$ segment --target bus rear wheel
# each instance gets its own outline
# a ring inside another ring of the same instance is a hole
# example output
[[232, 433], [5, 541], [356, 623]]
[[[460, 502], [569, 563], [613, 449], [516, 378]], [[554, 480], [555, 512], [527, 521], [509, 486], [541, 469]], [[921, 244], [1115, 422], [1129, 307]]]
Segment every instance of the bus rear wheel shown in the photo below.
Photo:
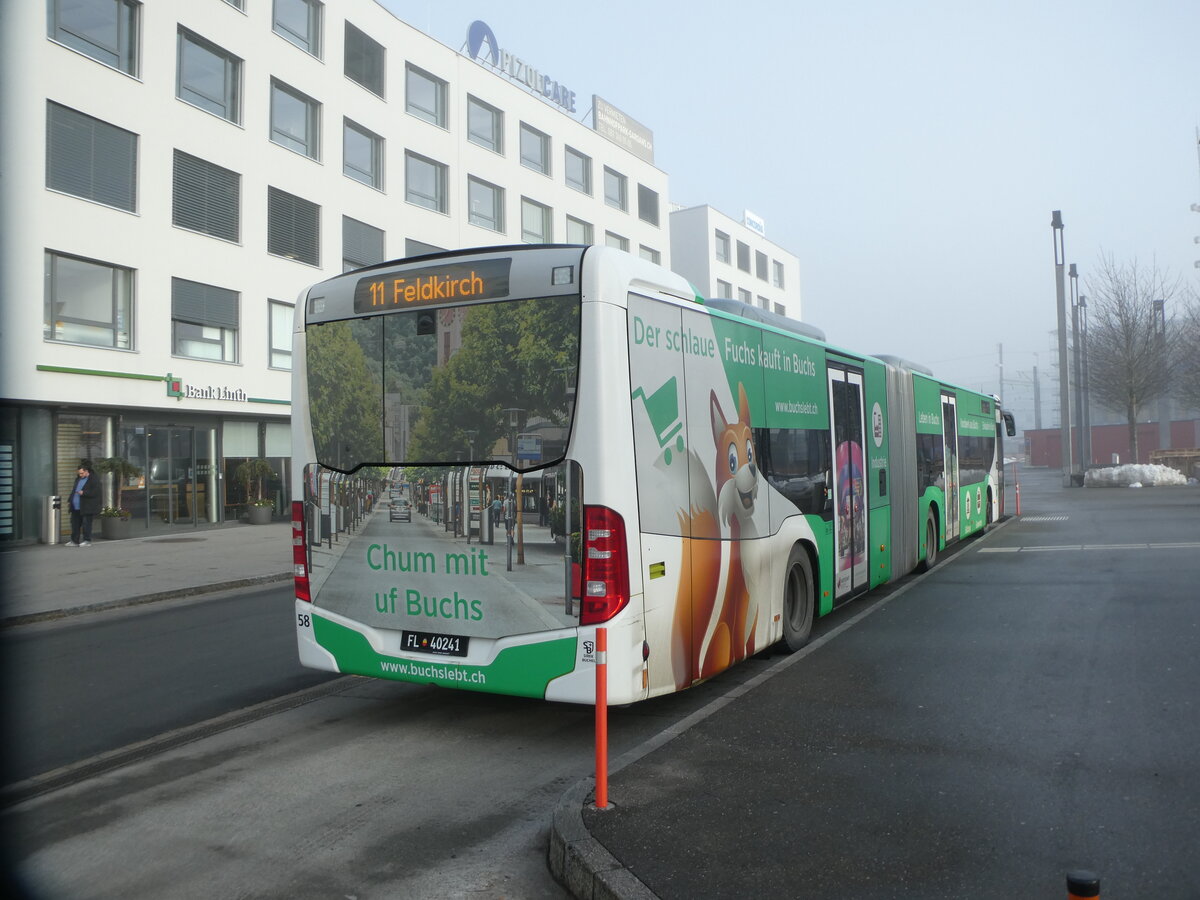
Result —
[[811, 635], [814, 616], [814, 597], [812, 567], [808, 555], [802, 547], [794, 546], [791, 551], [787, 565], [784, 583], [783, 608], [783, 628], [782, 643], [788, 652], [795, 652], [807, 644]]
[[928, 514], [925, 530], [925, 542], [926, 548], [924, 557], [920, 564], [919, 569], [923, 572], [928, 571], [935, 566], [938, 558], [938, 536], [936, 519], [932, 508]]

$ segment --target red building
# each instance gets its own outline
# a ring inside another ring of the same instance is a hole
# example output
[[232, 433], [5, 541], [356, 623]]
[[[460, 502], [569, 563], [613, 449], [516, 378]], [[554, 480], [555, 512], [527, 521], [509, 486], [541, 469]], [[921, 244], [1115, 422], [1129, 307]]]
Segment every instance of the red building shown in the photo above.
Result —
[[[1129, 459], [1129, 430], [1126, 424], [1093, 425], [1091, 429], [1091, 455], [1090, 466], [1106, 466], [1115, 463], [1148, 463], [1150, 451], [1160, 449], [1158, 422], [1146, 422], [1137, 424], [1138, 460]], [[1024, 430], [1029, 465], [1062, 469], [1062, 445], [1060, 427], [1050, 429]], [[1200, 448], [1200, 418], [1171, 422], [1170, 448]], [[1078, 447], [1079, 434], [1077, 429], [1071, 428], [1072, 447]]]

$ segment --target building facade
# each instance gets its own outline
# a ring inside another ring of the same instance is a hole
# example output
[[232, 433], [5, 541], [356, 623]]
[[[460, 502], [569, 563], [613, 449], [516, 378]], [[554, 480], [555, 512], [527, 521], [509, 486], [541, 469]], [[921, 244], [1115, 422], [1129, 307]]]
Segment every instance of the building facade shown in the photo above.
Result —
[[406, 24], [372, 0], [70, 0], [32, 0], [2, 6], [4, 130], [0, 131], [2, 226], [0, 263], [0, 541], [36, 540], [45, 497], [67, 494], [79, 459], [127, 461], [126, 474], [105, 476], [105, 505], [129, 509], [135, 533], [214, 525], [244, 516], [249, 498], [237, 470], [248, 460], [266, 458], [273, 474], [263, 486], [278, 515], [288, 515], [291, 340], [295, 299], [306, 286], [351, 268], [438, 249], [536, 242], [606, 243], [672, 266], [667, 176], [640, 147], [625, 147], [576, 119], [573, 93], [557, 84], [536, 94], [501, 65], [495, 36], [463, 55]]
[[798, 258], [767, 239], [762, 221], [747, 212], [740, 222], [708, 206], [672, 209], [670, 216], [671, 257], [673, 270], [689, 280], [704, 296], [732, 298], [801, 321], [802, 311]]

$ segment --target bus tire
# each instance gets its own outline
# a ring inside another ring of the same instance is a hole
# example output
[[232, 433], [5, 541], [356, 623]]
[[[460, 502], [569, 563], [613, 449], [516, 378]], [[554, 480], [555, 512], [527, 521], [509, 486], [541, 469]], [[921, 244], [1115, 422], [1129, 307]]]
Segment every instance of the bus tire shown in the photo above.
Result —
[[782, 636], [781, 640], [786, 652], [795, 652], [807, 644], [810, 639], [814, 617], [814, 596], [812, 566], [807, 552], [797, 544], [792, 548], [786, 568], [783, 593]]
[[985, 531], [993, 524], [994, 515], [993, 512], [993, 495], [991, 490], [989, 487], [987, 494], [986, 505], [986, 510]]
[[921, 572], [929, 571], [936, 565], [938, 557], [938, 538], [936, 517], [932, 507], [928, 513], [925, 529], [925, 541], [926, 547], [925, 554], [918, 567]]

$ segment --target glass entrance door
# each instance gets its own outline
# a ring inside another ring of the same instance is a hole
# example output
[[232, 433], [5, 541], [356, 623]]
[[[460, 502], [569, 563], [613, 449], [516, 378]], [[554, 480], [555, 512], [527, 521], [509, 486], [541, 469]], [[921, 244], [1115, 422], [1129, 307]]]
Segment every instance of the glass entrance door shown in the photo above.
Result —
[[180, 524], [195, 525], [198, 499], [195, 481], [196, 468], [194, 446], [194, 429], [190, 427], [152, 426], [147, 429], [147, 470], [148, 510], [151, 528], [159, 524], [175, 525]]

